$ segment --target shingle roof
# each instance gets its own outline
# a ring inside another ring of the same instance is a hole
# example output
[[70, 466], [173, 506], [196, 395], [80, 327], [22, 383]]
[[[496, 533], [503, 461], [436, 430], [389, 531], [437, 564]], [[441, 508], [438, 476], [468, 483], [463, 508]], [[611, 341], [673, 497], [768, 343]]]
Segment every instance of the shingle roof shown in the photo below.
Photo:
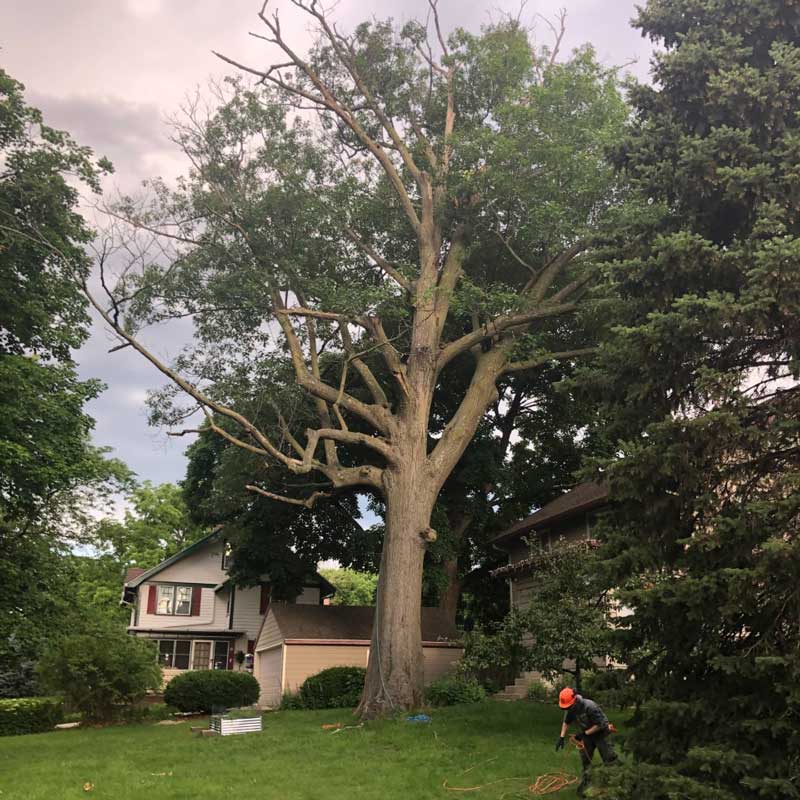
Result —
[[[284, 639], [319, 640], [354, 640], [367, 641], [371, 639], [375, 608], [366, 606], [344, 606], [272, 603], [269, 613], [274, 614], [277, 624]], [[422, 640], [428, 642], [451, 641], [459, 638], [454, 624], [448, 620], [446, 613], [439, 608], [422, 608]]]
[[532, 530], [536, 530], [605, 504], [609, 497], [609, 491], [606, 485], [593, 482], [588, 482], [579, 485], [547, 504], [530, 516], [515, 524], [492, 540], [496, 544], [520, 536]]
[[146, 572], [146, 568], [131, 567], [127, 569], [125, 577], [125, 584], [129, 583], [130, 581]]

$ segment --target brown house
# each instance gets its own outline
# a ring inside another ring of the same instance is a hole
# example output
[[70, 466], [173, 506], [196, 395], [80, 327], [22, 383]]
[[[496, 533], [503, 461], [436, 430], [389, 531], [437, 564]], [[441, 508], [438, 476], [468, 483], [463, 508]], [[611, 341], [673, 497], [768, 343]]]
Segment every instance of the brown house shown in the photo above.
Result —
[[[534, 544], [543, 547], [590, 548], [596, 546], [592, 533], [597, 512], [607, 505], [609, 496], [607, 486], [595, 483], [584, 483], [552, 501], [533, 514], [512, 526], [494, 539], [493, 544], [508, 554], [508, 564], [492, 571], [491, 576], [506, 579], [509, 584], [511, 605], [524, 610], [529, 605], [532, 591], [535, 584], [535, 572], [540, 556], [534, 549]], [[529, 684], [541, 677], [537, 672], [524, 673], [499, 696], [508, 699], [518, 699], [525, 696]]]
[[509, 581], [511, 605], [524, 608], [528, 605], [537, 557], [533, 552], [533, 544], [546, 547], [593, 546], [594, 541], [591, 535], [597, 512], [608, 503], [609, 492], [605, 485], [589, 482], [577, 486], [503, 532], [492, 541], [493, 545], [508, 554], [509, 563], [491, 572], [493, 577], [504, 577]]
[[[369, 656], [375, 607], [324, 605], [320, 606], [272, 603], [263, 622], [255, 647], [255, 675], [261, 687], [259, 703], [262, 707], [276, 707], [284, 693], [296, 693], [305, 679], [330, 666], [367, 666]], [[424, 678], [426, 684], [453, 671], [463, 652], [456, 628], [439, 608], [423, 608], [421, 617], [423, 646]]]

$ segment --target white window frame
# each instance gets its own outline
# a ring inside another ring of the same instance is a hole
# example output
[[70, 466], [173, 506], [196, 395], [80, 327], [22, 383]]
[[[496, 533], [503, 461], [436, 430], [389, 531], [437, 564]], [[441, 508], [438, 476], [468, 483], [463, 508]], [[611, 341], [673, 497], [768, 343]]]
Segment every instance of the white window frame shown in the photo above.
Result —
[[[193, 587], [189, 585], [175, 584], [171, 585], [163, 584], [157, 584], [157, 591], [156, 615], [165, 616], [191, 616], [192, 607]], [[187, 611], [183, 612], [178, 611], [177, 602], [178, 594], [178, 590], [188, 590], [189, 594], [188, 605]], [[169, 591], [171, 596], [170, 607], [171, 611], [160, 611], [161, 600], [164, 590]]]

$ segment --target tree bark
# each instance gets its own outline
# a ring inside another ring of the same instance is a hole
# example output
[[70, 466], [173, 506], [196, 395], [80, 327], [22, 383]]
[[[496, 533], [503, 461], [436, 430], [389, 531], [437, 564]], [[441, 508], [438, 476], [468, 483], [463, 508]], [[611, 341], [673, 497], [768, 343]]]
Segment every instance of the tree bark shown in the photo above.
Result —
[[362, 718], [368, 719], [394, 712], [419, 707], [423, 701], [423, 661], [421, 627], [422, 568], [426, 545], [424, 534], [429, 528], [434, 499], [430, 490], [430, 481], [426, 479], [426, 470], [412, 461], [402, 469], [385, 472], [386, 517], [370, 653], [364, 691], [357, 713]]
[[441, 594], [439, 602], [439, 607], [447, 616], [448, 621], [455, 623], [461, 591], [461, 581], [459, 575], [458, 557], [445, 561], [443, 565], [443, 570], [448, 582], [447, 587]]

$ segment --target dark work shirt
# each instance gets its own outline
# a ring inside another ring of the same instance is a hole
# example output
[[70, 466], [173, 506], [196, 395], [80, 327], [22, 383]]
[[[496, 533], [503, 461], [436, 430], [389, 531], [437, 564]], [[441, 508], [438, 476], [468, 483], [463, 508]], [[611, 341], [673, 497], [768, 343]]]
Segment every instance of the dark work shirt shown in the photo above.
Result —
[[567, 725], [577, 722], [581, 729], [584, 731], [595, 726], [599, 726], [601, 730], [608, 730], [609, 722], [606, 716], [602, 710], [596, 703], [591, 700], [578, 695], [575, 704], [565, 712], [564, 720]]

